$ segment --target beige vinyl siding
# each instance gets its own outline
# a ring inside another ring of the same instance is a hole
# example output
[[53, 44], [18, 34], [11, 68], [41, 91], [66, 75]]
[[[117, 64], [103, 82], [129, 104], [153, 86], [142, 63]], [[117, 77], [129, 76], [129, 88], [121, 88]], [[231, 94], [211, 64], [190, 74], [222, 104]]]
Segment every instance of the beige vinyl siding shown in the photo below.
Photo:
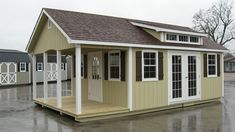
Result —
[[[127, 91], [128, 91], [127, 87], [127, 83], [128, 75], [127, 77], [128, 72], [127, 70], [128, 56], [128, 52], [126, 52], [125, 59], [125, 70], [125, 81], [118, 81], [104, 80], [104, 75], [103, 78], [103, 95], [104, 103], [106, 103], [121, 106], [126, 107], [128, 106], [127, 101], [128, 103]], [[121, 69], [121, 64], [120, 67]], [[104, 54], [103, 55], [104, 57]]]
[[167, 85], [168, 79], [167, 81], [168, 77], [167, 61], [167, 50], [158, 50], [159, 52], [163, 52], [163, 59], [164, 65], [163, 63], [164, 71], [164, 80], [152, 81], [144, 81], [136, 82], [136, 51], [140, 50], [138, 49], [133, 49], [133, 92], [133, 110], [138, 110], [152, 108], [158, 107], [165, 106], [168, 104], [168, 83]]
[[103, 95], [104, 103], [106, 103], [120, 106], [127, 107], [127, 83], [122, 81], [114, 81], [104, 80], [103, 83]]
[[[82, 79], [81, 82], [81, 89], [82, 93], [81, 91], [82, 98], [82, 102], [84, 102], [88, 100], [88, 80], [86, 79]], [[75, 78], [73, 76], [71, 79], [71, 83], [72, 95], [75, 96], [76, 91], [74, 90], [76, 90], [75, 86], [76, 86]]]
[[[221, 58], [223, 57], [221, 53], [220, 55], [220, 77], [206, 77], [206, 79], [203, 75], [203, 68], [204, 62], [203, 64], [203, 59], [201, 59], [202, 63], [201, 61], [201, 67], [202, 71], [201, 72], [202, 77], [201, 82], [202, 86], [201, 84], [201, 94], [202, 100], [217, 98], [222, 96], [222, 71], [223, 73], [222, 64], [223, 63]], [[205, 52], [201, 54], [201, 58], [203, 58], [203, 55]]]
[[150, 34], [151, 35], [159, 40], [161, 40], [160, 37], [160, 33], [155, 31], [155, 30], [143, 28], [143, 30]]
[[60, 50], [74, 48], [74, 45], [69, 44], [68, 45], [67, 40], [63, 35], [56, 27], [56, 26], [52, 24], [52, 26], [49, 30], [48, 27], [48, 23], [47, 21], [44, 25], [42, 30], [38, 38], [38, 39], [34, 45], [35, 45], [34, 50], [33, 48], [33, 53], [36, 54], [43, 53], [49, 50]]

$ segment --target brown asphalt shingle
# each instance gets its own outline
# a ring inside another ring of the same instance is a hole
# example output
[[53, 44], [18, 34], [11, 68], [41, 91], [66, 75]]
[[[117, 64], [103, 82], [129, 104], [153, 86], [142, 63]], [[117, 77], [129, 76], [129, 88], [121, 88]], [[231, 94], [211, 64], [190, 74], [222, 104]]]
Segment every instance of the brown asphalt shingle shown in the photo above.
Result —
[[195, 32], [195, 31], [187, 27], [178, 26], [166, 24], [149, 22], [122, 18], [107, 16], [91, 14], [77, 12], [52, 9], [45, 8], [44, 10], [50, 15], [53, 19], [63, 30], [72, 40], [77, 40], [98, 41], [107, 42], [128, 43], [139, 44], [154, 45], [175, 46], [186, 47], [190, 47], [210, 49], [227, 50], [224, 47], [219, 45], [204, 37], [203, 39], [204, 45], [194, 45], [174, 43], [170, 43], [162, 42], [152, 36], [140, 28], [135, 26], [130, 23], [130, 21], [143, 23], [144, 24], [149, 24], [165, 28], [175, 29], [185, 31]]

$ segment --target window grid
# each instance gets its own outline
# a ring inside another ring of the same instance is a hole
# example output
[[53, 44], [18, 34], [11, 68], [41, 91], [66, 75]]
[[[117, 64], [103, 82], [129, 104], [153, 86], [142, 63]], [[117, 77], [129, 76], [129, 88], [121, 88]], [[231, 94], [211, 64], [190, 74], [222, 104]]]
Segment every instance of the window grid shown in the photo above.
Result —
[[26, 72], [26, 63], [20, 63], [20, 72]]
[[120, 80], [120, 52], [118, 51], [113, 51], [109, 53], [109, 79], [112, 80]]
[[200, 44], [200, 40], [199, 42], [200, 37], [196, 36], [186, 35], [178, 34], [166, 33], [165, 38], [166, 41], [170, 42], [185, 43]]
[[197, 88], [196, 90], [197, 86], [197, 82], [196, 73], [197, 75], [196, 66], [196, 62], [197, 64], [196, 60], [196, 56], [188, 56], [188, 96], [196, 96]]
[[167, 40], [173, 41], [177, 41], [177, 35], [173, 34], [167, 34]]
[[216, 54], [208, 54], [208, 61], [207, 59], [208, 67], [208, 76], [216, 76], [217, 72], [216, 74], [216, 64], [217, 66], [216, 58], [217, 60]]
[[199, 38], [198, 37], [190, 36], [190, 42], [197, 43], [199, 42]]
[[172, 56], [172, 89], [173, 87], [172, 91], [173, 89], [172, 95], [173, 93], [172, 97], [175, 98], [181, 98], [182, 96], [182, 71], [181, 67], [182, 63], [181, 60], [182, 62], [181, 58], [182, 60], [181, 56], [174, 55], [176, 56]]
[[157, 64], [157, 52], [153, 51], [152, 52], [150, 51], [146, 51], [144, 52], [143, 53], [143, 80], [157, 80], [157, 67], [158, 69]]
[[43, 69], [43, 64], [41, 63], [37, 63], [37, 71], [42, 71]]
[[188, 36], [184, 35], [179, 35], [179, 41], [186, 42], [188, 42]]

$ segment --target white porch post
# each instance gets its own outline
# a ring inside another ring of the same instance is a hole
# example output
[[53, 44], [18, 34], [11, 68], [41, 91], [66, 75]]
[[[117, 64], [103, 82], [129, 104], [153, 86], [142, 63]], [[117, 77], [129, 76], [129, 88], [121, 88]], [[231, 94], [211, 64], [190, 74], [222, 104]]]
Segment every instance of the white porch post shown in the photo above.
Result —
[[70, 66], [71, 70], [71, 76], [70, 74], [71, 78], [71, 89], [72, 91], [71, 96], [75, 96], [75, 91], [74, 80], [75, 82], [74, 77], [74, 62], [75, 64], [74, 60], [74, 56], [72, 54], [71, 56], [71, 68]]
[[34, 101], [37, 97], [37, 87], [36, 82], [37, 84], [36, 79], [36, 55], [33, 55], [32, 58], [33, 60], [32, 61], [33, 65], [32, 63], [33, 67], [32, 66], [33, 71], [33, 81], [32, 79], [33, 85], [33, 99]]
[[60, 108], [62, 107], [62, 94], [61, 89], [62, 91], [61, 75], [61, 51], [57, 51], [57, 107]]
[[44, 84], [44, 103], [47, 103], [48, 99], [48, 89], [47, 74], [47, 53], [43, 53], [43, 57], [44, 67], [44, 72], [43, 76]]
[[219, 63], [223, 66], [221, 67], [222, 69], [221, 73], [222, 77], [222, 97], [224, 97], [224, 52], [221, 57], [221, 62]]
[[75, 55], [76, 61], [75, 60], [76, 66], [76, 76], [75, 81], [76, 79], [75, 83], [76, 81], [76, 91], [75, 89], [76, 95], [75, 93], [76, 99], [76, 114], [81, 114], [82, 107], [81, 94], [81, 45], [79, 44], [76, 45]]
[[133, 109], [133, 103], [132, 98], [133, 100], [132, 96], [133, 95], [132, 91], [133, 93], [132, 88], [132, 82], [133, 84], [132, 77], [132, 49], [133, 48], [129, 47], [128, 52], [128, 107], [131, 112]]

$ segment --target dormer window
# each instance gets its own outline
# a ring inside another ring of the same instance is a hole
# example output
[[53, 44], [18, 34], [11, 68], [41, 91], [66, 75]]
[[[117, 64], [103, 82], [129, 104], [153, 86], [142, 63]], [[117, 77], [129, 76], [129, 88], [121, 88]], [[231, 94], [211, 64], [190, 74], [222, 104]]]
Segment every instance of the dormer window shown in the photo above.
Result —
[[172, 41], [177, 41], [177, 35], [173, 34], [167, 34], [167, 35], [166, 39]]
[[199, 37], [191, 36], [190, 37], [190, 42], [195, 43], [199, 43]]
[[160, 40], [162, 41], [176, 43], [191, 44], [202, 44], [202, 40], [200, 39], [203, 39], [199, 36], [187, 35], [182, 34], [170, 33], [163, 33], [165, 34], [165, 38]]
[[188, 42], [188, 36], [184, 35], [179, 35], [179, 41], [184, 42]]

